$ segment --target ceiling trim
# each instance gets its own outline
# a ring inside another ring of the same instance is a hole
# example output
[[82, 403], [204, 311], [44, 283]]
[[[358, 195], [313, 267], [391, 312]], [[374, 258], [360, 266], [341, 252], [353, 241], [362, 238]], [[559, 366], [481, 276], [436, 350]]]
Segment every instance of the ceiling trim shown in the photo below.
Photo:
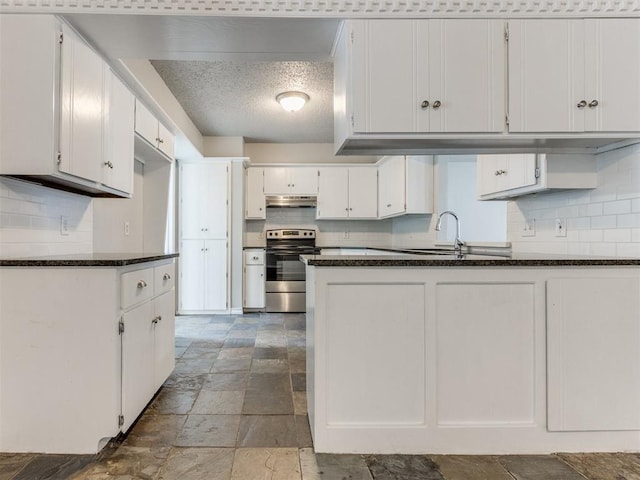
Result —
[[425, 16], [430, 18], [487, 17], [581, 17], [640, 17], [640, 0], [105, 0], [98, 2], [94, 0], [0, 0], [0, 11], [7, 13], [27, 12], [32, 13], [105, 13], [175, 15], [247, 16], [312, 17], [328, 17], [351, 18], [368, 17], [389, 18]]

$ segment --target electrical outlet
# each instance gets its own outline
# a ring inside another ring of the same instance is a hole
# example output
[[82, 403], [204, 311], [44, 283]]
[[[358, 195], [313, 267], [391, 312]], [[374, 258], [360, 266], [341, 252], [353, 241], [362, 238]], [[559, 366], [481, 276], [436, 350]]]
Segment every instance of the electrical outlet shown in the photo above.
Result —
[[68, 216], [61, 215], [60, 218], [60, 235], [64, 236], [68, 236], [69, 234]]
[[125, 236], [129, 236], [130, 234], [130, 223], [129, 221], [125, 221], [124, 224], [124, 234]]
[[521, 234], [522, 237], [531, 237], [535, 236], [535, 218], [530, 218], [532, 219], [525, 220], [524, 226], [522, 231]]
[[349, 239], [349, 233], [350, 232], [346, 231], [344, 233], [344, 239]]
[[555, 221], [555, 236], [558, 237], [566, 237], [566, 219], [560, 218], [556, 218]]

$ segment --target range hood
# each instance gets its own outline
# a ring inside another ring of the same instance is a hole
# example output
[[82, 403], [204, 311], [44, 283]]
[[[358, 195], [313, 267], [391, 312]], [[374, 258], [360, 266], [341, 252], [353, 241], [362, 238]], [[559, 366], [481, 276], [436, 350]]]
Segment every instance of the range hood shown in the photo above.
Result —
[[317, 197], [313, 196], [266, 196], [266, 207], [298, 208], [315, 208], [317, 203]]

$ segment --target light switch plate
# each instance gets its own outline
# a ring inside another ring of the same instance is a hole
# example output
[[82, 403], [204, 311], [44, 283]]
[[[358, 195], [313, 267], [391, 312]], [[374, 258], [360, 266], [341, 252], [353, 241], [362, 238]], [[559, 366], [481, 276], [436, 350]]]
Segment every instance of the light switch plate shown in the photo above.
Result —
[[64, 215], [60, 215], [60, 235], [64, 236], [68, 236], [69, 232], [68, 217]]
[[566, 237], [566, 219], [562, 218], [556, 218], [555, 221], [555, 236], [558, 237]]

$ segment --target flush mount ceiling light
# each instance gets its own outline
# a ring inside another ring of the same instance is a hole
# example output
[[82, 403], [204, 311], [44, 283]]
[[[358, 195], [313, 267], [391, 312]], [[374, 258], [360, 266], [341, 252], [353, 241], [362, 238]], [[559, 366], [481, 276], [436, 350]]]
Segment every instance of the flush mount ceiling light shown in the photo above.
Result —
[[297, 91], [289, 91], [281, 93], [276, 96], [276, 101], [281, 105], [284, 110], [291, 112], [295, 112], [301, 109], [310, 98], [307, 94]]

